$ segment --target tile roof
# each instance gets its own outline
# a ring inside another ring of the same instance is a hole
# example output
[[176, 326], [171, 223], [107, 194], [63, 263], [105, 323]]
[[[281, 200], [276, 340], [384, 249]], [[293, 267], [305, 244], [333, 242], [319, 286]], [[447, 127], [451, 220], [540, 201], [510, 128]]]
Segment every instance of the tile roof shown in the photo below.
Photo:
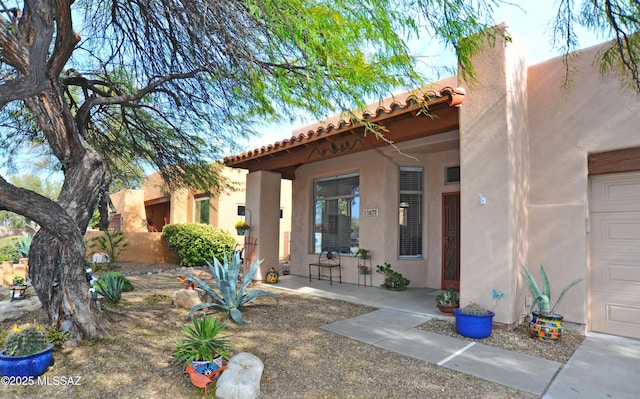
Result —
[[[451, 107], [458, 107], [464, 99], [465, 92], [464, 88], [442, 85], [455, 83], [453, 77], [437, 83], [441, 88], [437, 90], [418, 90], [407, 92], [387, 98], [380, 102], [370, 104], [362, 114], [365, 119], [374, 122], [388, 118], [414, 107], [419, 107], [422, 102], [426, 102], [430, 106], [444, 102]], [[247, 160], [260, 157], [275, 152], [307, 143], [332, 134], [355, 127], [353, 122], [343, 119], [339, 114], [322, 122], [319, 122], [294, 130], [292, 137], [235, 155], [224, 157], [224, 163], [230, 167]]]

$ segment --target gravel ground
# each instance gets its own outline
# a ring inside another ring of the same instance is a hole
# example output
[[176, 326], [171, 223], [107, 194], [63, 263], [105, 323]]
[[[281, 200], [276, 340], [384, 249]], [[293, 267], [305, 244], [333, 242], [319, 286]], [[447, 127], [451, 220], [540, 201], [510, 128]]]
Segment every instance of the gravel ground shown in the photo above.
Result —
[[[424, 398], [529, 399], [537, 396], [380, 349], [319, 329], [324, 325], [374, 311], [370, 307], [274, 289], [266, 285], [259, 285], [260, 289], [274, 290], [279, 295], [279, 306], [270, 298], [265, 297], [242, 309], [246, 325], [237, 325], [225, 318], [232, 343], [231, 356], [240, 352], [251, 352], [263, 360], [265, 367], [261, 384], [261, 398]], [[185, 273], [174, 265], [126, 265], [120, 269], [129, 275], [136, 288], [133, 292], [123, 294], [124, 301], [116, 306], [104, 306], [110, 322], [110, 336], [100, 341], [88, 342], [79, 347], [63, 348], [54, 354], [55, 364], [44, 376], [80, 376], [80, 385], [66, 385], [0, 386], [0, 398], [147, 398], [202, 397], [203, 391], [192, 386], [180, 366], [173, 362], [171, 354], [175, 340], [181, 336], [180, 326], [186, 321], [187, 310], [175, 308], [171, 303], [171, 294], [181, 286], [175, 279], [176, 275]], [[539, 343], [529, 339], [517, 328], [512, 332], [496, 331], [482, 343], [552, 359], [564, 363], [579, 344], [582, 336], [570, 332], [560, 344]], [[433, 320], [418, 328], [459, 338], [449, 322]], [[44, 312], [25, 315], [25, 320], [43, 319]], [[172, 270], [162, 273], [145, 273], [168, 269]], [[209, 389], [209, 397], [214, 397], [214, 389]]]

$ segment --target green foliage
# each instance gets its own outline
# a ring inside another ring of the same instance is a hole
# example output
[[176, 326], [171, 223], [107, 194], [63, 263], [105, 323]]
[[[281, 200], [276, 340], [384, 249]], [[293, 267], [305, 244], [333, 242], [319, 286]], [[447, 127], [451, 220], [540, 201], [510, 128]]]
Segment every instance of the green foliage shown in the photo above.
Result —
[[253, 261], [243, 279], [242, 284], [238, 290], [237, 286], [238, 282], [238, 278], [242, 264], [238, 252], [232, 256], [232, 261], [229, 263], [225, 254], [224, 259], [224, 265], [219, 262], [217, 258], [214, 258], [214, 265], [206, 261], [219, 289], [219, 293], [206, 283], [196, 276], [190, 275], [205, 291], [215, 302], [201, 303], [191, 308], [189, 314], [193, 314], [196, 310], [212, 307], [229, 312], [231, 318], [238, 324], [245, 324], [240, 309], [245, 305], [254, 301], [261, 296], [270, 296], [275, 298], [277, 303], [278, 299], [276, 294], [262, 290], [245, 290], [255, 275], [259, 266], [262, 261]]
[[12, 284], [15, 285], [22, 285], [26, 283], [25, 277], [17, 273], [14, 273], [12, 276]]
[[28, 323], [26, 323], [20, 326], [14, 325], [13, 327], [9, 332], [6, 338], [4, 347], [7, 355], [12, 356], [23, 356], [39, 352], [45, 350], [48, 346], [50, 344], [48, 340], [46, 330], [39, 325]]
[[447, 290], [439, 293], [436, 296], [437, 303], [444, 305], [459, 305], [459, 293], [455, 289], [453, 285], [452, 285], [447, 288]]
[[48, 341], [56, 348], [60, 348], [64, 342], [69, 336], [71, 332], [67, 331], [63, 332], [58, 330], [55, 325], [46, 325], [45, 328], [47, 335]]
[[16, 247], [16, 251], [18, 254], [20, 258], [28, 258], [30, 248], [32, 241], [32, 236], [27, 234], [25, 234], [19, 238]]
[[0, 255], [4, 260], [11, 261], [17, 261], [20, 257], [20, 256], [16, 248], [18, 244], [18, 240], [20, 239], [20, 236], [11, 236], [0, 239]]
[[100, 284], [104, 289], [105, 284], [105, 280], [109, 278], [122, 279], [123, 283], [122, 292], [129, 292], [134, 290], [134, 287], [130, 280], [123, 275], [119, 272], [108, 272], [98, 277], [96, 284]]
[[385, 280], [381, 286], [389, 289], [398, 290], [403, 290], [410, 284], [410, 280], [406, 278], [400, 273], [393, 270], [390, 264], [385, 262], [384, 265], [377, 265], [376, 270], [377, 272], [385, 275]]
[[231, 254], [235, 245], [235, 238], [225, 231], [210, 225], [195, 223], [187, 224], [170, 224], [163, 227], [162, 237], [167, 241], [168, 245], [177, 251], [182, 266], [203, 266], [209, 259], [216, 258], [222, 258]]
[[109, 255], [110, 259], [110, 263], [115, 263], [121, 254], [127, 249], [130, 244], [126, 239], [125, 233], [121, 231], [112, 231], [108, 230], [99, 235], [94, 237], [90, 240], [89, 247], [90, 249], [97, 248]]
[[522, 268], [521, 274], [528, 286], [534, 298], [534, 299], [529, 309], [530, 314], [536, 305], [537, 305], [540, 312], [544, 315], [553, 315], [567, 291], [572, 287], [582, 281], [582, 278], [578, 278], [567, 285], [563, 290], [553, 306], [553, 307], [550, 306], [551, 300], [551, 292], [549, 280], [542, 264], [540, 270], [540, 275], [543, 285], [543, 290], [540, 289], [531, 272], [523, 265]]
[[195, 316], [191, 316], [192, 325], [185, 324], [181, 326], [185, 333], [183, 338], [176, 341], [176, 346], [172, 352], [178, 362], [183, 363], [185, 366], [194, 361], [212, 361], [217, 356], [228, 357], [228, 352], [229, 340], [226, 336], [221, 335], [226, 326], [218, 317], [204, 315], [199, 321]]
[[98, 283], [97, 281], [94, 287], [96, 292], [101, 295], [112, 303], [116, 304], [120, 301], [125, 279], [121, 274], [117, 273], [108, 273], [101, 277], [103, 282]]

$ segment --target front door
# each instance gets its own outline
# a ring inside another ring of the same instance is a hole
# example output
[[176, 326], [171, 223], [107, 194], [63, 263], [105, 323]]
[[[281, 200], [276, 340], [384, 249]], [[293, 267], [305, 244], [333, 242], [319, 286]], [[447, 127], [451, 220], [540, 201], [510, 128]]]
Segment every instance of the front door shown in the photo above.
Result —
[[442, 284], [441, 288], [445, 289], [452, 285], [459, 291], [460, 284], [460, 192], [442, 193]]

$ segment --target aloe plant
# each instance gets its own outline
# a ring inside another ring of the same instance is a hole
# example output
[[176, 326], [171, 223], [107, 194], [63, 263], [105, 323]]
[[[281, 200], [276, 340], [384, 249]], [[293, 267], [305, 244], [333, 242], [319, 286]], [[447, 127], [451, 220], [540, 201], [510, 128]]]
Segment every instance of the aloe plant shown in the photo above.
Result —
[[534, 307], [538, 304], [539, 311], [544, 315], [553, 315], [567, 291], [572, 287], [582, 281], [582, 277], [573, 281], [563, 289], [560, 295], [553, 306], [554, 307], [550, 307], [551, 301], [551, 292], [549, 280], [542, 264], [540, 270], [540, 275], [543, 285], [543, 290], [540, 290], [540, 288], [536, 282], [531, 272], [523, 265], [521, 273], [527, 284], [534, 298], [534, 299], [529, 309], [529, 313], [531, 313]]
[[241, 268], [241, 263], [239, 254], [235, 252], [230, 263], [226, 255], [224, 255], [224, 264], [222, 264], [214, 257], [214, 265], [207, 261], [206, 262], [213, 276], [214, 276], [219, 293], [197, 276], [190, 274], [190, 277], [199, 284], [204, 291], [212, 298], [214, 302], [207, 302], [196, 305], [189, 310], [189, 316], [198, 310], [211, 307], [217, 308], [228, 312], [232, 320], [239, 324], [245, 324], [240, 309], [245, 305], [256, 300], [259, 296], [273, 296], [278, 304], [277, 295], [271, 292], [263, 290], [245, 290], [255, 275], [259, 266], [263, 262], [255, 260], [251, 263], [249, 269], [243, 278], [242, 283], [238, 291], [238, 278]]

